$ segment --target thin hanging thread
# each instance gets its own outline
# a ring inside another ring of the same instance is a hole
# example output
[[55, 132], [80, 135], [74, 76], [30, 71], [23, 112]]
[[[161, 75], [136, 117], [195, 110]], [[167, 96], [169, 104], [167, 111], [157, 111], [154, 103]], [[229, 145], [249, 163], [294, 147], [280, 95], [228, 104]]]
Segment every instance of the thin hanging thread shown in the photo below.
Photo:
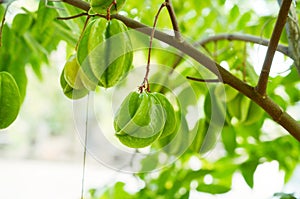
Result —
[[82, 176], [81, 193], [81, 199], [84, 199], [84, 192], [85, 176], [86, 160], [87, 149], [88, 133], [88, 125], [89, 109], [89, 92], [87, 96], [86, 110], [86, 114], [85, 127], [84, 144], [83, 160], [82, 171]]

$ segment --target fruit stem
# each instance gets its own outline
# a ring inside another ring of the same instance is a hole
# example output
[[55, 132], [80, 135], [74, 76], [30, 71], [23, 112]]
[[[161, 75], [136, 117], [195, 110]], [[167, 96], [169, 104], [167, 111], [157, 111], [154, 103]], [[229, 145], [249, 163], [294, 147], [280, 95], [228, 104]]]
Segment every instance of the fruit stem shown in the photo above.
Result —
[[111, 18], [110, 19], [110, 15], [111, 11], [110, 13], [112, 6], [115, 6], [116, 11], [117, 9], [117, 0], [113, 0], [111, 4], [108, 6], [107, 11], [106, 19], [109, 21]]
[[155, 17], [153, 27], [151, 33], [149, 45], [148, 54], [147, 62], [146, 71], [143, 83], [142, 84], [139, 88], [139, 91], [148, 90], [146, 91], [150, 92], [150, 88], [148, 78], [150, 70], [150, 63], [151, 53], [153, 42], [153, 41], [155, 30], [157, 23], [159, 15], [161, 11], [167, 4], [167, 2], [163, 2], [165, 3], [162, 3]]

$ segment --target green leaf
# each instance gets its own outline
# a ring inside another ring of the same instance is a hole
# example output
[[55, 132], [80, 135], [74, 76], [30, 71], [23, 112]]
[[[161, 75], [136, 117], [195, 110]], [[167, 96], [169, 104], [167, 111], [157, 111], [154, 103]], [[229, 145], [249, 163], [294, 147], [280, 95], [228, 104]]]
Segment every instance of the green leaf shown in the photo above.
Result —
[[249, 187], [253, 188], [254, 184], [254, 174], [259, 163], [257, 159], [251, 159], [246, 162], [242, 164], [241, 163], [240, 169], [245, 180]]
[[223, 125], [226, 115], [226, 110], [224, 98], [223, 100], [222, 97], [214, 95], [215, 91], [215, 87], [211, 87], [205, 98], [204, 105], [204, 110], [206, 117], [208, 123], [218, 125]]
[[[48, 7], [45, 5], [46, 1], [40, 1], [39, 6], [37, 13], [37, 26], [39, 31], [42, 32], [46, 32], [46, 29], [52, 24], [54, 20], [57, 16], [57, 13], [55, 9], [52, 9]], [[50, 3], [48, 0], [48, 5], [53, 5], [51, 1]]]
[[0, 72], [0, 129], [3, 129], [8, 127], [16, 118], [19, 112], [19, 111], [21, 104], [21, 99], [18, 87], [13, 77], [10, 73], [1, 71], [3, 72]]
[[28, 31], [32, 24], [33, 20], [31, 16], [32, 15], [26, 14], [19, 14], [15, 16], [12, 25], [12, 30], [16, 32], [18, 35], [22, 35], [27, 31]]
[[252, 14], [250, 11], [245, 13], [240, 17], [237, 27], [237, 29], [242, 30], [246, 27], [251, 18]]
[[229, 155], [233, 155], [235, 153], [236, 145], [237, 147], [236, 137], [236, 133], [233, 127], [231, 126], [228, 126], [224, 127], [221, 136], [222, 134], [222, 139], [224, 146], [226, 150]]
[[276, 197], [280, 197], [280, 199], [298, 199], [293, 195], [295, 194], [281, 193], [275, 193], [274, 196]]
[[210, 184], [209, 185], [205, 184], [201, 184], [196, 188], [197, 190], [197, 191], [209, 193], [214, 194], [222, 194], [227, 192], [231, 190], [231, 187], [226, 185]]
[[229, 23], [234, 22], [236, 21], [240, 14], [239, 9], [240, 8], [236, 5], [235, 4], [231, 10], [230, 9], [229, 20], [228, 19]]

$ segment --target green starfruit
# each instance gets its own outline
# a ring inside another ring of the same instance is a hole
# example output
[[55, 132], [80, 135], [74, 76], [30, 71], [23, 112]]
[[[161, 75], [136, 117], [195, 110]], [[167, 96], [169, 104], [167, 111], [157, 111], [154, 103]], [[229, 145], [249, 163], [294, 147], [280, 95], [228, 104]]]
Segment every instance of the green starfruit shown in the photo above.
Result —
[[124, 100], [116, 114], [114, 121], [114, 127], [116, 131], [116, 135], [120, 141], [120, 142], [129, 147], [134, 148], [142, 148], [148, 146], [160, 137], [163, 131], [165, 123], [166, 117], [162, 106], [158, 100], [153, 94], [145, 92], [139, 93], [135, 92], [131, 92]]
[[163, 131], [160, 137], [161, 138], [163, 138], [169, 135], [174, 133], [178, 128], [178, 124], [174, 109], [172, 105], [169, 101], [163, 94], [154, 92], [153, 94], [154, 98], [155, 96], [163, 108], [164, 112], [165, 112], [166, 120]]
[[60, 83], [62, 90], [63, 88], [63, 93], [69, 98], [74, 100], [79, 99], [85, 97], [88, 93], [89, 92], [86, 88], [76, 89], [69, 85], [65, 78], [64, 71], [65, 70], [63, 70], [60, 77]]
[[90, 90], [94, 90], [97, 85], [106, 88], [114, 86], [122, 79], [123, 79], [131, 68], [132, 64], [133, 56], [131, 41], [125, 25], [120, 21], [115, 19], [108, 21], [102, 18], [97, 18], [89, 23], [78, 46], [77, 58], [78, 62], [81, 67], [84, 74], [90, 81], [92, 85], [87, 88]]
[[82, 81], [81, 82], [80, 73], [80, 67], [78, 63], [77, 62], [76, 55], [72, 55], [67, 61], [64, 67], [64, 72], [63, 74], [66, 81], [72, 88], [77, 89], [83, 89], [84, 87], [84, 85]]
[[21, 98], [20, 94], [19, 89], [15, 80], [11, 74], [7, 72], [1, 70], [0, 75], [0, 129], [2, 129], [6, 128], [12, 123], [13, 123], [17, 116], [18, 115], [21, 104]]
[[177, 122], [177, 118], [174, 109], [172, 105], [165, 96], [159, 93], [149, 93], [144, 91], [143, 93], [132, 92], [126, 97], [116, 114], [114, 121], [114, 127], [116, 131], [116, 135], [120, 141], [120, 142], [129, 147], [134, 148], [142, 148], [150, 145], [159, 139], [169, 136], [177, 131], [178, 127]]

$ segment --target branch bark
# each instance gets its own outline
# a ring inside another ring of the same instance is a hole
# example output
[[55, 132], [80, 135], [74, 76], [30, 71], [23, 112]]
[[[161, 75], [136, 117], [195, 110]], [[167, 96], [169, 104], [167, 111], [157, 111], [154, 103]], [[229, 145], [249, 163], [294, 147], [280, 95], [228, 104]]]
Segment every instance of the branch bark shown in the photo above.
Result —
[[288, 14], [292, 1], [293, 0], [284, 0], [281, 6], [277, 20], [273, 31], [269, 45], [263, 65], [259, 79], [256, 89], [261, 95], [266, 95], [266, 91], [268, 82], [269, 75], [272, 63], [279, 41], [282, 31], [285, 25]]
[[[160, 31], [155, 31], [154, 37], [159, 40], [177, 49], [190, 57], [194, 59], [212, 72], [217, 76], [220, 81], [231, 86], [255, 102], [267, 112], [273, 119], [275, 121], [283, 127], [293, 136], [300, 142], [300, 123], [299, 123], [287, 113], [282, 110], [274, 101], [267, 96], [262, 95], [257, 92], [255, 88], [247, 84], [236, 77], [216, 63], [208, 57], [199, 51], [193, 46], [185, 41], [179, 41], [173, 37]], [[129, 18], [119, 15], [113, 15], [110, 17], [117, 19], [121, 21], [126, 25], [131, 28], [141, 32], [150, 36], [153, 29], [145, 25]], [[80, 0], [63, 0], [65, 2], [87, 11], [89, 10], [88, 4], [85, 2], [80, 2]]]
[[[209, 37], [200, 41], [195, 44], [197, 46], [204, 46], [209, 43], [211, 42], [223, 40], [234, 41], [240, 41], [253, 43], [265, 46], [268, 46], [270, 42], [269, 40], [261, 38], [256, 36], [244, 34], [217, 34], [219, 35], [211, 36]], [[288, 47], [283, 45], [279, 44], [276, 50], [293, 59], [293, 57], [289, 52], [289, 51]]]

